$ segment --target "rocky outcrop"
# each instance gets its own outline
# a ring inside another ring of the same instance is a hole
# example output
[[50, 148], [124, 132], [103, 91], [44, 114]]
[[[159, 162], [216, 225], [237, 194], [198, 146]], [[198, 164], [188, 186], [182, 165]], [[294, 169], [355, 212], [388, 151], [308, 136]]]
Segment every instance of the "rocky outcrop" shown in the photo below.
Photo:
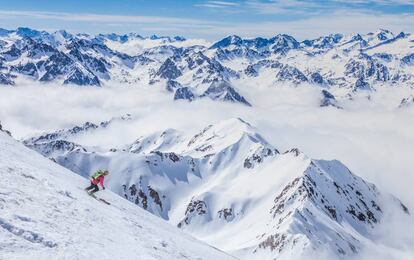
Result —
[[187, 225], [191, 224], [191, 222], [195, 220], [201, 223], [209, 219], [210, 218], [207, 205], [205, 201], [201, 200], [198, 200], [193, 198], [188, 205], [186, 210], [185, 213], [185, 218], [180, 222], [177, 225], [178, 228], [184, 228], [186, 224]]
[[3, 127], [0, 121], [0, 131], [1, 131], [9, 135], [10, 136], [11, 136], [11, 132], [3, 128]]
[[403, 108], [413, 106], [414, 104], [414, 95], [409, 95], [411, 96], [402, 99], [399, 105], [399, 108]]
[[320, 102], [320, 107], [328, 107], [330, 106], [338, 108], [342, 108], [342, 107], [338, 105], [338, 103], [336, 99], [330, 92], [326, 90], [321, 90], [322, 98]]

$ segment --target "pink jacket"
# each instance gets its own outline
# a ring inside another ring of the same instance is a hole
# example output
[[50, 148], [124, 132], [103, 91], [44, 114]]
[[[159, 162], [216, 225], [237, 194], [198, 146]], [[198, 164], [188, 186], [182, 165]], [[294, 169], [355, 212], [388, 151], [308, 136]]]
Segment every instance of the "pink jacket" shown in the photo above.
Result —
[[102, 175], [97, 178], [95, 179], [92, 178], [91, 182], [95, 185], [98, 185], [98, 183], [102, 186], [100, 187], [104, 187], [104, 178], [106, 178]]

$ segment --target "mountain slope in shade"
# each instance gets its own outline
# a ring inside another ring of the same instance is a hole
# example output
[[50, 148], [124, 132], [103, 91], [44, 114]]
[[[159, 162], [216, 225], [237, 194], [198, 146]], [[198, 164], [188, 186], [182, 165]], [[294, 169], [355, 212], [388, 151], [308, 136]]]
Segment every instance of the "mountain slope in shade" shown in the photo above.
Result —
[[99, 196], [110, 202], [112, 205], [107, 205], [87, 195], [82, 189], [88, 184], [86, 180], [21, 145], [6, 134], [0, 131], [0, 172], [2, 180], [0, 184], [0, 250], [2, 259], [148, 259], [233, 259], [232, 257], [197, 240], [183, 233], [176, 228], [155, 217], [109, 191], [100, 192]]
[[[408, 209], [397, 199], [390, 195], [381, 193], [375, 186], [356, 176], [338, 161], [312, 160], [295, 148], [281, 153], [271, 145], [249, 124], [241, 119], [233, 118], [208, 126], [194, 135], [186, 135], [171, 129], [138, 139], [133, 143], [106, 152], [77, 150], [53, 155], [53, 159], [60, 164], [84, 176], [97, 169], [109, 169], [112, 174], [108, 184], [111, 190], [155, 215], [159, 216], [200, 239], [243, 258], [271, 259], [275, 257], [303, 257], [314, 251], [323, 250], [339, 257], [348, 257], [359, 253], [367, 241], [374, 241], [376, 228], [387, 223], [381, 222], [383, 214], [388, 213], [388, 201], [397, 206], [402, 214], [409, 214]], [[47, 155], [44, 150], [38, 149], [40, 153]]]

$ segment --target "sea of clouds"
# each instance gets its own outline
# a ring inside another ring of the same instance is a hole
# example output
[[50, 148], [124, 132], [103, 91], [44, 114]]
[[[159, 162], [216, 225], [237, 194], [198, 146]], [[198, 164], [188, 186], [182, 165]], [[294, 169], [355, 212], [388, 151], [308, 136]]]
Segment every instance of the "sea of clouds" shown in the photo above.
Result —
[[141, 87], [115, 85], [111, 87], [85, 87], [46, 85], [27, 83], [16, 87], [0, 87], [0, 120], [4, 128], [9, 129], [17, 140], [40, 133], [82, 124], [87, 121], [96, 123], [127, 114], [131, 114], [134, 120], [112, 124], [108, 129], [79, 137], [78, 142], [84, 145], [98, 146], [106, 149], [130, 143], [142, 135], [173, 128], [188, 133], [194, 133], [215, 122], [234, 117], [239, 117], [253, 125], [262, 136], [282, 152], [293, 147], [298, 148], [310, 157], [318, 159], [338, 159], [348, 166], [351, 171], [367, 180], [376, 184], [381, 191], [392, 193], [406, 204], [412, 212], [411, 216], [387, 215], [381, 228], [378, 232], [375, 245], [370, 244], [362, 255], [367, 259], [374, 257], [378, 259], [414, 259], [414, 198], [413, 194], [414, 180], [414, 106], [402, 109], [396, 107], [403, 96], [407, 95], [407, 90], [389, 88], [370, 94], [371, 102], [365, 95], [343, 104], [345, 109], [319, 108], [320, 90], [312, 87], [256, 86], [239, 84], [243, 95], [254, 105], [250, 107], [237, 104], [199, 100], [194, 102], [180, 101], [173, 101], [172, 96], [162, 89], [151, 86]]

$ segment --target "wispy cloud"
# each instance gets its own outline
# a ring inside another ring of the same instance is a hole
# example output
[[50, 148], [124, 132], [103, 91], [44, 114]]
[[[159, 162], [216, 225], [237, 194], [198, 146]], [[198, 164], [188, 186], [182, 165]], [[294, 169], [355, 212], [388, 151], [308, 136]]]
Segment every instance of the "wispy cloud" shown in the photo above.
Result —
[[313, 10], [320, 7], [320, 3], [313, 1], [289, 0], [276, 0], [268, 1], [250, 0], [245, 1], [245, 7], [257, 13], [262, 14], [286, 14], [297, 13], [295, 14], [304, 13], [308, 13]]
[[14, 18], [19, 17], [36, 18], [40, 19], [63, 20], [67, 21], [94, 22], [118, 22], [141, 23], [185, 23], [196, 22], [200, 24], [201, 20], [185, 18], [168, 17], [154, 16], [139, 16], [117, 15], [110, 15], [87, 13], [77, 13], [55, 12], [31, 11], [22, 11], [4, 10], [0, 10], [0, 18], [6, 19], [14, 17]]
[[[390, 6], [407, 6], [414, 5], [414, 1], [410, 0], [333, 0], [329, 1], [311, 0], [246, 0], [244, 3], [244, 7], [249, 9], [254, 12], [261, 14], [295, 14], [312, 15], [324, 13], [328, 11], [336, 11], [341, 9], [365, 11], [367, 12], [372, 11], [377, 11], [387, 13]], [[410, 11], [414, 13], [414, 10]]]
[[[178, 33], [179, 34], [186, 32], [204, 31], [220, 25], [220, 23], [215, 21], [210, 21], [198, 19], [160, 16], [140, 16], [118, 15], [109, 15], [89, 13], [77, 13], [55, 12], [30, 11], [0, 10], [0, 20], [7, 21], [14, 19], [19, 26], [30, 26], [36, 21], [41, 21], [50, 25], [50, 21], [60, 21], [63, 26], [68, 25], [83, 25], [87, 24], [87, 28], [95, 27], [100, 30], [105, 27], [104, 31], [98, 31], [101, 32], [112, 30], [110, 27], [118, 27], [139, 28], [140, 31], [150, 31], [151, 34], [158, 32]], [[158, 29], [157, 31], [153, 31], [154, 28]], [[82, 29], [83, 26], [77, 26]], [[47, 29], [45, 28], [37, 28], [40, 29]]]
[[331, 0], [334, 2], [338, 2], [352, 4], [368, 4], [387, 5], [414, 5], [414, 1], [412, 0]]
[[224, 9], [228, 8], [235, 7], [239, 6], [240, 4], [236, 2], [222, 1], [206, 1], [206, 2], [198, 4], [193, 5], [197, 7], [202, 7], [218, 9]]
[[398, 15], [377, 13], [355, 12], [351, 13], [347, 10], [339, 10], [323, 16], [313, 16], [291, 21], [267, 21], [251, 24], [252, 23], [235, 24], [231, 26], [227, 26], [223, 25], [214, 29], [217, 34], [224, 34], [229, 31], [247, 37], [268, 36], [273, 36], [278, 33], [286, 33], [298, 38], [298, 40], [303, 40], [333, 33], [353, 34], [358, 33], [366, 33], [375, 31], [381, 28], [385, 28], [395, 32], [405, 31], [410, 33], [414, 27], [414, 16], [409, 14]]
[[[66, 29], [71, 26], [77, 25], [75, 32], [112, 32], [136, 32], [152, 34], [178, 34], [190, 38], [205, 38], [209, 40], [216, 40], [230, 34], [237, 34], [244, 37], [254, 37], [259, 36], [270, 37], [280, 33], [289, 34], [299, 39], [312, 38], [335, 32], [344, 33], [363, 33], [383, 28], [395, 31], [410, 31], [414, 26], [414, 14], [385, 14], [380, 12], [359, 10], [340, 9], [321, 15], [299, 15], [295, 20], [264, 20], [252, 22], [229, 22], [214, 20], [152, 16], [136, 16], [114, 15], [54, 12], [22, 11], [0, 10], [0, 20], [6, 22], [14, 21], [13, 26], [31, 26], [35, 24], [51, 24], [58, 29]], [[290, 5], [298, 5], [300, 1], [293, 1]], [[38, 30], [47, 28], [37, 26]], [[88, 31], [83, 28], [88, 28]]]

